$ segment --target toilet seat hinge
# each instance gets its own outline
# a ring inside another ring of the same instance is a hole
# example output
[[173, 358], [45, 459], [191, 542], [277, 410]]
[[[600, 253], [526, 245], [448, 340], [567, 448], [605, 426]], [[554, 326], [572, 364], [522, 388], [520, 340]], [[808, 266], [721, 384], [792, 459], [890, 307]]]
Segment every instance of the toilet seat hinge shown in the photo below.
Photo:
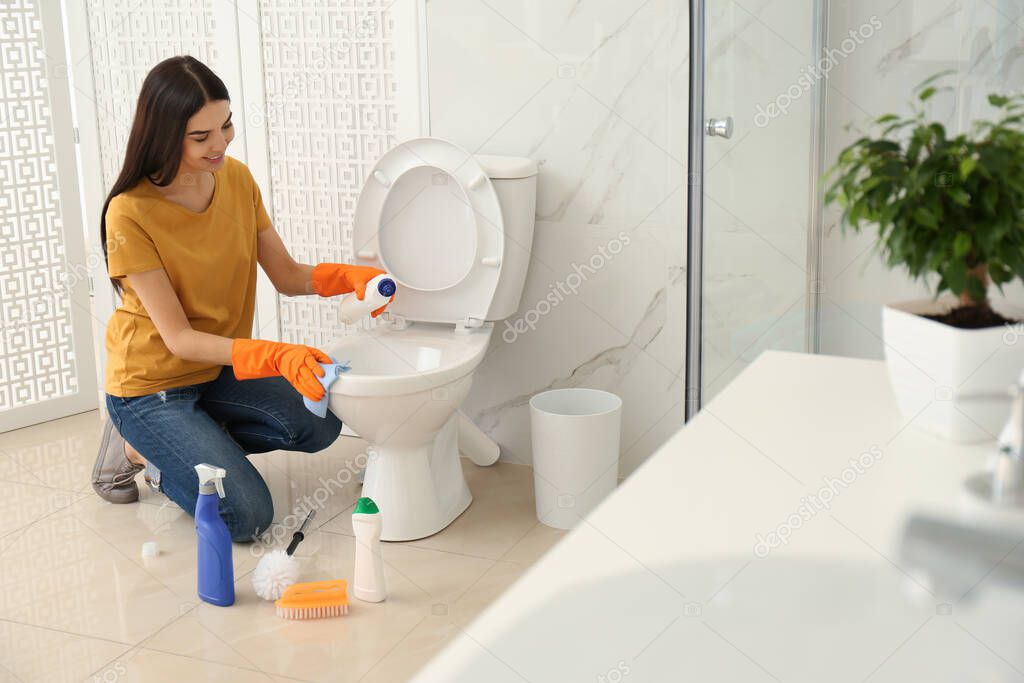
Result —
[[399, 330], [407, 329], [409, 323], [405, 317], [398, 315], [386, 310], [379, 315], [387, 322], [390, 329]]
[[456, 322], [455, 333], [465, 334], [470, 333], [472, 329], [481, 327], [485, 324], [483, 320], [471, 317], [467, 317]]

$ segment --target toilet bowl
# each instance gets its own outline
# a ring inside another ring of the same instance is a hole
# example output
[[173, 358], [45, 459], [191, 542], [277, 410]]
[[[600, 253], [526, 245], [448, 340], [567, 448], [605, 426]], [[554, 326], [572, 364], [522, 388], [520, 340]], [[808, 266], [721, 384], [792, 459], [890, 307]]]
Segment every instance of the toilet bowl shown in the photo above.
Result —
[[471, 495], [464, 478], [459, 454], [457, 411], [469, 391], [473, 372], [485, 355], [493, 327], [483, 327], [467, 335], [456, 335], [438, 325], [422, 324], [396, 330], [381, 327], [345, 337], [330, 352], [333, 358], [350, 360], [351, 370], [338, 378], [332, 387], [330, 408], [370, 445], [362, 494], [378, 503], [384, 521], [383, 540], [410, 540], [431, 535], [447, 526], [470, 505]]
[[[362, 495], [374, 499], [382, 513], [382, 540], [399, 541], [427, 537], [447, 527], [473, 500], [461, 468], [459, 434], [474, 428], [458, 410], [472, 385], [473, 373], [485, 356], [496, 321], [512, 316], [519, 307], [532, 244], [536, 190], [536, 163], [525, 158], [472, 155], [449, 142], [435, 138], [420, 138], [397, 145], [383, 156], [368, 175], [357, 204], [353, 228], [355, 263], [387, 270], [399, 286], [395, 298], [374, 328], [349, 331], [326, 351], [338, 361], [350, 361], [351, 370], [341, 375], [330, 388], [330, 409], [369, 445]], [[475, 429], [473, 444], [481, 444], [482, 433]], [[468, 456], [477, 462], [494, 461], [489, 458]]]

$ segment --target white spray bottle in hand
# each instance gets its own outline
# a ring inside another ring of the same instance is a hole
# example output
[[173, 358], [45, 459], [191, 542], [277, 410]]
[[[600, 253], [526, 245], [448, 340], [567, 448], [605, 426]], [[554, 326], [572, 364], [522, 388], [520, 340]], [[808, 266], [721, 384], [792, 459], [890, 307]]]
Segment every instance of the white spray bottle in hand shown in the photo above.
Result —
[[363, 300], [359, 300], [354, 292], [344, 297], [341, 302], [340, 317], [345, 324], [353, 324], [389, 302], [396, 291], [397, 287], [393, 278], [387, 274], [382, 274], [373, 278], [367, 283]]
[[384, 569], [380, 545], [380, 539], [382, 528], [381, 514], [373, 500], [367, 497], [361, 497], [357, 502], [352, 517], [352, 524], [356, 543], [355, 556], [355, 563], [352, 588], [354, 597], [367, 602], [379, 602], [385, 599]]

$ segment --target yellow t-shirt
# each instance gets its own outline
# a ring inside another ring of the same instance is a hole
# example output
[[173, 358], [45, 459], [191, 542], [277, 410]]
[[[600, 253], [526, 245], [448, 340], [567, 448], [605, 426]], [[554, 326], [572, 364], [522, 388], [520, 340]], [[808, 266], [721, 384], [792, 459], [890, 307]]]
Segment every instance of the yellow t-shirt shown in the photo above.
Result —
[[171, 353], [126, 278], [127, 274], [164, 268], [193, 329], [230, 338], [251, 338], [255, 305], [257, 254], [257, 233], [272, 226], [258, 187], [244, 163], [226, 156], [223, 168], [214, 173], [215, 187], [211, 204], [199, 214], [164, 198], [146, 178], [110, 201], [106, 215], [109, 276], [121, 279], [124, 291], [121, 305], [115, 310], [107, 324], [105, 343], [108, 355], [105, 378], [105, 392], [115, 396], [140, 396], [166, 389], [215, 380], [223, 366], [213, 363], [184, 360]]

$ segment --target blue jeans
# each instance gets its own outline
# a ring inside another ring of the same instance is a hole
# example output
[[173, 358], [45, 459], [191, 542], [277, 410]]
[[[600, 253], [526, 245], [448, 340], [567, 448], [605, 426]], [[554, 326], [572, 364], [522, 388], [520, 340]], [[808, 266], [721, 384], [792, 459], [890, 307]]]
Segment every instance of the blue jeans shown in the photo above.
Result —
[[121, 435], [159, 471], [159, 487], [168, 497], [190, 514], [194, 514], [198, 493], [198, 477], [194, 467], [203, 462], [225, 469], [224, 489], [227, 496], [219, 501], [219, 510], [235, 542], [253, 541], [272, 524], [273, 506], [270, 492], [260, 473], [247, 459], [247, 454], [279, 450], [314, 452], [322, 450], [335, 441], [341, 430], [341, 421], [329, 410], [325, 419], [314, 416], [304, 405], [301, 395], [282, 377], [238, 381], [230, 366], [225, 366], [216, 380], [210, 382], [173, 388], [138, 397], [106, 396], [106, 403], [111, 419]]

